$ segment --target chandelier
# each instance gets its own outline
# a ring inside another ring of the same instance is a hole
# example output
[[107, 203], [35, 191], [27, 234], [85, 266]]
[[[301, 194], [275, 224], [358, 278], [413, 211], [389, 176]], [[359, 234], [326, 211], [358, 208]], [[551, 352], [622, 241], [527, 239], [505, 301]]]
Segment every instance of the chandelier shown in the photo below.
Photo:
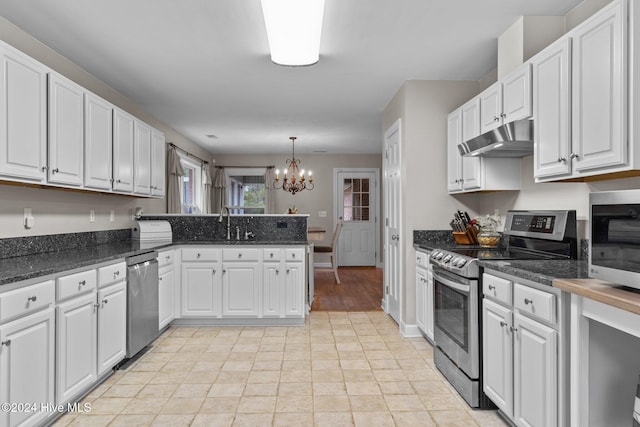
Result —
[[283, 171], [283, 178], [281, 183], [280, 180], [280, 170], [275, 170], [275, 181], [273, 185], [275, 189], [282, 189], [293, 194], [303, 190], [312, 190], [314, 187], [312, 174], [309, 170], [308, 175], [305, 179], [305, 171], [299, 168], [300, 159], [295, 159], [295, 149], [294, 144], [297, 137], [291, 137], [289, 138], [292, 142], [292, 158], [286, 160], [287, 165], [287, 169]]

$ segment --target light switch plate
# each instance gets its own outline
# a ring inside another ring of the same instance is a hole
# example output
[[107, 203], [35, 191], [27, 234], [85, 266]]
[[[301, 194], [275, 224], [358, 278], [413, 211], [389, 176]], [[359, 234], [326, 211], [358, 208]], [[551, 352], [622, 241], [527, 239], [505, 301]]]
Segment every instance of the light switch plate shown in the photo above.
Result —
[[110, 216], [109, 218], [110, 222], [115, 222], [115, 211], [113, 210], [110, 211]]
[[89, 218], [91, 223], [94, 223], [95, 221], [95, 210], [91, 209], [90, 212]]
[[321, 217], [327, 217], [327, 211], [318, 211], [318, 216]]

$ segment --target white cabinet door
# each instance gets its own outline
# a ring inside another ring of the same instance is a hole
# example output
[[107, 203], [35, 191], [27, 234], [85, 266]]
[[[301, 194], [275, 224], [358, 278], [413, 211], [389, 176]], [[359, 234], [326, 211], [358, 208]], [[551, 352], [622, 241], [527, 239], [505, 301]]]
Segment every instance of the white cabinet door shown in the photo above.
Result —
[[517, 120], [529, 118], [532, 114], [532, 94], [531, 63], [525, 63], [510, 73], [501, 81], [502, 87], [502, 108], [500, 124], [511, 122]]
[[165, 157], [166, 151], [164, 134], [152, 128], [151, 135], [151, 195], [153, 196], [164, 197], [165, 193]]
[[220, 292], [221, 272], [217, 264], [205, 263], [182, 263], [181, 290], [181, 314], [185, 317], [217, 317], [220, 313]]
[[92, 292], [57, 305], [56, 338], [56, 403], [62, 404], [68, 401], [95, 381], [97, 374], [96, 366], [97, 330], [97, 318], [96, 293]]
[[285, 283], [284, 314], [288, 317], [304, 317], [304, 286], [305, 282], [304, 271], [304, 263], [300, 262], [287, 262], [285, 265]]
[[280, 317], [283, 313], [281, 305], [283, 290], [283, 280], [282, 267], [279, 262], [263, 262], [263, 306], [262, 308], [264, 317]]
[[112, 105], [98, 96], [87, 92], [85, 95], [85, 142], [84, 185], [86, 187], [104, 190], [110, 190], [112, 187], [112, 125], [113, 121], [112, 110]]
[[133, 162], [134, 144], [134, 117], [115, 107], [113, 117], [114, 115], [113, 148], [113, 176], [114, 180], [113, 189], [117, 191], [125, 192], [129, 193], [133, 192], [133, 186], [134, 166]]
[[232, 317], [236, 316], [247, 317], [257, 317], [259, 314], [259, 308], [261, 279], [260, 275], [262, 271], [259, 267], [259, 263], [246, 262], [223, 263], [222, 292], [222, 315]]
[[45, 180], [46, 160], [46, 128], [47, 124], [46, 109], [47, 96], [46, 87], [46, 79], [47, 69], [43, 65], [24, 54], [4, 44], [0, 44], [0, 175], [30, 181], [40, 182]]
[[511, 329], [512, 323], [511, 319], [512, 315], [511, 310], [484, 298], [483, 303], [483, 369], [484, 391], [491, 400], [509, 417], [513, 417], [513, 339]]
[[502, 105], [502, 86], [501, 82], [496, 82], [479, 95], [480, 101], [480, 123], [481, 129], [480, 133], [483, 134], [498, 127], [501, 123]]
[[430, 267], [427, 271], [427, 278], [425, 291], [426, 293], [425, 321], [426, 335], [433, 343], [434, 339], [434, 292], [433, 275]]
[[543, 427], [553, 427], [558, 424], [557, 365], [557, 332], [550, 328], [514, 312], [514, 326], [515, 330], [514, 345], [514, 419], [516, 424], [520, 426]]
[[[0, 326], [0, 376], [1, 380], [0, 395], [0, 402], [7, 403], [34, 403], [39, 406], [54, 402], [54, 378], [55, 320], [54, 309], [50, 308], [37, 313]], [[3, 411], [0, 415], [0, 425], [4, 426], [31, 425], [36, 425], [49, 414], [45, 412], [35, 412], [19, 411], [15, 412]]]
[[532, 59], [534, 96], [533, 103], [535, 116], [534, 125], [534, 175], [535, 179], [566, 176], [571, 174], [570, 146], [570, 116], [571, 100], [570, 95], [571, 39], [567, 37], [553, 44]]
[[578, 28], [571, 34], [573, 39], [572, 100], [572, 152], [574, 172], [586, 172], [594, 169], [625, 164], [627, 160], [626, 103], [627, 96], [626, 71], [627, 24], [625, 11], [627, 2], [620, 1], [612, 3]]
[[151, 128], [147, 125], [135, 119], [134, 126], [134, 193], [144, 195], [150, 195], [151, 191]]
[[458, 144], [462, 142], [462, 113], [461, 109], [457, 109], [448, 115], [447, 126], [447, 162], [448, 192], [457, 192], [462, 190], [462, 158], [458, 150]]
[[98, 356], [98, 375], [103, 373], [112, 368], [126, 356], [126, 341], [127, 293], [126, 282], [123, 281], [100, 290], [98, 293], [98, 344], [97, 348]]
[[84, 122], [84, 89], [73, 82], [51, 71], [49, 75], [49, 100], [48, 116], [49, 122], [48, 133], [49, 137], [48, 154], [48, 181], [54, 183], [73, 186], [81, 186], [83, 182]]
[[171, 322], [174, 318], [174, 293], [175, 285], [173, 268], [161, 271], [159, 278], [159, 329], [161, 330]]
[[[480, 98], [476, 97], [462, 106], [462, 141], [467, 141], [480, 135], [481, 130], [480, 119]], [[477, 189], [481, 187], [481, 175], [482, 159], [479, 157], [465, 157], [460, 155], [459, 150], [457, 154], [461, 159], [461, 167], [462, 189], [469, 190]]]
[[426, 283], [427, 279], [426, 275], [426, 270], [418, 267], [416, 270], [416, 274], [415, 278], [416, 284], [416, 322], [417, 326], [422, 332], [426, 334], [426, 297]]

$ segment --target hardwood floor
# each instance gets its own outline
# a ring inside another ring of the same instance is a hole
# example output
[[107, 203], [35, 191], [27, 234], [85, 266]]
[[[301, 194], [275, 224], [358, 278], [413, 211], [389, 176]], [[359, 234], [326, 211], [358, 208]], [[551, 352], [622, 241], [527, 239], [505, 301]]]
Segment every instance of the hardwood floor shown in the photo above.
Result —
[[383, 269], [372, 267], [340, 267], [338, 271], [342, 284], [336, 284], [332, 268], [316, 268], [314, 272], [315, 288], [314, 301], [312, 305], [312, 311], [382, 311], [381, 304], [383, 293]]

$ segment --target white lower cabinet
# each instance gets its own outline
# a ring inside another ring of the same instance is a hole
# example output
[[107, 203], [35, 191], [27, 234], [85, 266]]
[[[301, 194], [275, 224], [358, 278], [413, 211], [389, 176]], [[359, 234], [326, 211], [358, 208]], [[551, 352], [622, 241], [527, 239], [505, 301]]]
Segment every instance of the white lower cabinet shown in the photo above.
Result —
[[175, 285], [176, 283], [174, 269], [174, 249], [159, 252], [157, 258], [159, 270], [159, 330], [161, 330], [170, 324], [175, 317], [174, 305]]
[[282, 267], [280, 261], [274, 262], [267, 262], [266, 259], [263, 265], [263, 306], [262, 308], [263, 316], [268, 317], [280, 317], [282, 312], [281, 307], [282, 294], [283, 292]]
[[191, 262], [182, 264], [181, 289], [181, 315], [184, 317], [218, 317], [220, 314], [220, 302], [222, 274], [222, 270], [217, 262]]
[[97, 365], [98, 375], [101, 375], [114, 367], [118, 363], [126, 357], [126, 336], [127, 332], [126, 327], [127, 288], [125, 280], [104, 288], [98, 291], [98, 326]]
[[[484, 273], [483, 278], [483, 370], [484, 392], [516, 426], [549, 427], [565, 425], [566, 414], [559, 414], [560, 403], [566, 401], [559, 383], [562, 361], [558, 345], [559, 341], [558, 326], [555, 315], [559, 305], [556, 300], [558, 295]], [[512, 292], [502, 292], [513, 287], [513, 302], [511, 298]], [[553, 320], [547, 322], [544, 318]]]
[[416, 322], [419, 329], [427, 338], [433, 342], [434, 336], [434, 299], [433, 278], [429, 260], [430, 255], [419, 249], [416, 253]]
[[259, 263], [255, 262], [223, 262], [222, 279], [222, 315], [232, 317], [258, 317], [260, 313], [259, 305], [260, 297], [260, 288], [262, 284], [261, 275], [262, 271], [259, 267]]
[[4, 411], [0, 413], [0, 426], [5, 427], [36, 425], [49, 415], [47, 411], [42, 411], [39, 405], [45, 405], [54, 402], [54, 377], [55, 317], [53, 308], [47, 308], [36, 313], [18, 319], [0, 326], [0, 402], [13, 404], [26, 403], [36, 404], [35, 411]]
[[285, 301], [284, 314], [287, 317], [304, 317], [304, 286], [300, 285], [305, 283], [305, 276], [302, 249], [301, 252], [300, 261], [294, 262], [285, 262], [285, 294], [284, 303]]

